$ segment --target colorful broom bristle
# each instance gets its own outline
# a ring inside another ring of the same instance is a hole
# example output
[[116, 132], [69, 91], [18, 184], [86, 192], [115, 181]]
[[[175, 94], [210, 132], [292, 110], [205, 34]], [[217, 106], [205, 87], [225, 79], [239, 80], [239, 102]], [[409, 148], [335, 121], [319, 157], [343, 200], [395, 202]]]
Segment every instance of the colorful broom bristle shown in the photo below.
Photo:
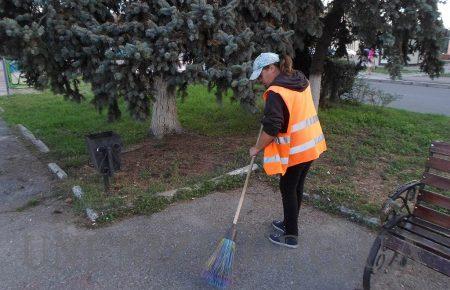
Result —
[[202, 275], [210, 285], [220, 288], [225, 288], [229, 286], [231, 282], [231, 277], [232, 271], [233, 261], [235, 250], [235, 243], [232, 239], [223, 238], [208, 261]]

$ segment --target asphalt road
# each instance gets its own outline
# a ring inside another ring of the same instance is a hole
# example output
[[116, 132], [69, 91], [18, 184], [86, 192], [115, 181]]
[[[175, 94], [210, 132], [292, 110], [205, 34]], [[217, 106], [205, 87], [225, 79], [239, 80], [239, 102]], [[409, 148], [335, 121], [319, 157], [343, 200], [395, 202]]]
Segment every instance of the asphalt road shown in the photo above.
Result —
[[388, 105], [389, 107], [408, 110], [409, 111], [424, 113], [441, 114], [450, 116], [450, 89], [427, 87], [411, 85], [407, 85], [375, 82], [368, 82], [371, 87], [382, 90], [389, 93], [399, 95], [402, 97]]

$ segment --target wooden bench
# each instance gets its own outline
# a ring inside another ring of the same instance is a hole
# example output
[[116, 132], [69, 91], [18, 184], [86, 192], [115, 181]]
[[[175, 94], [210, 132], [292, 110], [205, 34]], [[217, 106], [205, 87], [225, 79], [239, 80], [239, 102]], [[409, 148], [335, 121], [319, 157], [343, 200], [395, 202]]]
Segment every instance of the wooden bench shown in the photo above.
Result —
[[[399, 255], [403, 256], [402, 262], [406, 264], [407, 258], [414, 260], [445, 275], [450, 276], [450, 150], [450, 144], [442, 142], [432, 142], [430, 149], [430, 154], [426, 164], [425, 171], [420, 181], [413, 181], [398, 188], [396, 192], [389, 197], [382, 207], [381, 214], [382, 227], [379, 234], [373, 244], [366, 262], [363, 278], [363, 286], [365, 290], [370, 289], [371, 276], [379, 272], [384, 266], [390, 266]], [[388, 250], [392, 255], [391, 259], [386, 259]]]

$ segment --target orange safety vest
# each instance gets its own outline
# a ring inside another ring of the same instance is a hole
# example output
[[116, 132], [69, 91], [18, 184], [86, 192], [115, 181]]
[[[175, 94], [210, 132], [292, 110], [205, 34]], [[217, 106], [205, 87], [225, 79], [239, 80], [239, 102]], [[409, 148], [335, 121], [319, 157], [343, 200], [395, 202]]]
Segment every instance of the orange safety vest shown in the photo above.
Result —
[[277, 86], [270, 86], [263, 95], [263, 99], [266, 100], [270, 91], [277, 93], [281, 96], [289, 111], [289, 123], [286, 133], [278, 133], [273, 142], [266, 146], [264, 150], [264, 169], [268, 175], [272, 175], [280, 173], [284, 175], [288, 167], [317, 159], [326, 149], [325, 139], [322, 130], [313, 101], [309, 85], [304, 91], [300, 92]]

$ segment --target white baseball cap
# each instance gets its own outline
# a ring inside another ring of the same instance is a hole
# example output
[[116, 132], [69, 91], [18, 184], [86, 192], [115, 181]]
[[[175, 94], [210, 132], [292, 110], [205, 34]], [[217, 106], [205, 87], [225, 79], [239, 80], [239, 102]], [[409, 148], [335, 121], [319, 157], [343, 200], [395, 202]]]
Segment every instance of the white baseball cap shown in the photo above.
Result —
[[250, 77], [250, 80], [256, 80], [260, 75], [263, 68], [271, 64], [278, 63], [280, 60], [279, 55], [275, 53], [269, 52], [265, 53], [261, 53], [254, 61], [253, 64], [252, 73]]

